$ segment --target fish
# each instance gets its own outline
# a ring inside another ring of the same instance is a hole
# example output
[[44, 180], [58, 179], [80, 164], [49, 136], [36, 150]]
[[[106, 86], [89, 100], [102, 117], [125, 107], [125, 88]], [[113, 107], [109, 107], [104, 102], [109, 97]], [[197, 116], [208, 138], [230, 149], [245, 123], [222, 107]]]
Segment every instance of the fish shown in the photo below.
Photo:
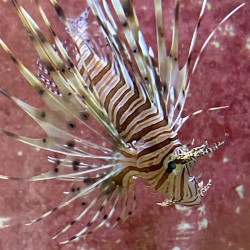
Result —
[[[38, 0], [34, 1], [48, 30], [53, 42], [50, 42], [29, 13], [17, 0], [12, 0], [15, 9], [39, 57], [37, 64], [38, 72], [35, 76], [14, 54], [0, 37], [0, 45], [30, 85], [36, 90], [37, 96], [43, 100], [46, 108], [37, 108], [14, 96], [5, 89], [0, 88], [0, 93], [13, 102], [32, 118], [46, 132], [44, 137], [31, 138], [16, 134], [1, 127], [0, 132], [21, 142], [51, 152], [47, 159], [54, 166], [50, 171], [27, 177], [0, 175], [0, 179], [16, 181], [33, 181], [58, 180], [72, 183], [71, 188], [65, 192], [65, 198], [56, 206], [35, 219], [29, 221], [25, 225], [31, 225], [70, 207], [74, 215], [52, 238], [64, 244], [91, 234], [107, 225], [111, 228], [124, 221], [135, 211], [137, 198], [134, 185], [137, 178], [145, 180], [152, 189], [167, 198], [158, 205], [165, 206], [178, 204], [186, 206], [192, 206], [200, 204], [202, 198], [212, 184], [210, 179], [206, 185], [198, 176], [194, 176], [193, 171], [197, 159], [215, 151], [226, 143], [229, 134], [225, 133], [225, 139], [211, 146], [206, 142], [200, 146], [192, 148], [179, 140], [179, 131], [187, 120], [204, 112], [223, 109], [229, 106], [212, 107], [205, 110], [199, 110], [184, 117], [182, 116], [191, 83], [190, 79], [196, 69], [202, 53], [217, 30], [227, 19], [242, 7], [243, 3], [230, 12], [212, 31], [203, 44], [195, 60], [193, 53], [202, 18], [205, 12], [207, 0], [203, 0], [199, 16], [193, 34], [187, 58], [183, 67], [179, 69], [178, 58], [179, 12], [180, 0], [175, 0], [171, 47], [168, 53], [166, 47], [163, 17], [163, 6], [161, 0], [154, 0], [157, 56], [152, 47], [147, 45], [140, 27], [140, 20], [132, 0], [88, 0], [88, 7], [77, 17], [68, 17], [56, 0], [50, 0], [69, 37], [69, 41], [64, 41], [59, 38]], [[98, 127], [88, 125], [91, 118]], [[93, 135], [99, 138], [101, 142], [90, 139]], [[79, 128], [85, 130], [84, 134], [78, 135]], [[194, 63], [191, 67], [191, 58]]]

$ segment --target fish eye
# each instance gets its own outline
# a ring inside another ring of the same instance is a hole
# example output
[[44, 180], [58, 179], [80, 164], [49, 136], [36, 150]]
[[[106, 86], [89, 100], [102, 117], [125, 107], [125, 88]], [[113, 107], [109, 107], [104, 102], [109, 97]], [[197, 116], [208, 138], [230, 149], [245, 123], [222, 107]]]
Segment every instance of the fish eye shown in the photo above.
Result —
[[166, 171], [169, 173], [171, 173], [176, 167], [176, 162], [174, 161], [170, 161], [168, 164]]

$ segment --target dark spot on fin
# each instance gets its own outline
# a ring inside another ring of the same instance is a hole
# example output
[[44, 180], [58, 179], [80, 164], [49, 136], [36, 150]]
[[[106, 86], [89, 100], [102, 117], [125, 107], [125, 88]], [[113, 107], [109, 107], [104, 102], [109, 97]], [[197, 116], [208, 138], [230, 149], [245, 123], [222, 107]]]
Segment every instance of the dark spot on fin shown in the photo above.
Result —
[[74, 236], [70, 238], [69, 241], [72, 241], [78, 237]]
[[179, 3], [178, 0], [175, 8], [175, 12], [174, 14], [175, 16], [175, 20], [178, 20], [179, 18]]
[[50, 75], [50, 72], [55, 71], [55, 69], [51, 64], [50, 62], [46, 62], [45, 65], [46, 63], [46, 68], [48, 72], [48, 75]]
[[137, 53], [138, 51], [137, 47], [136, 49], [135, 47], [132, 51], [134, 52], [132, 53]]
[[191, 53], [190, 56], [188, 58], [188, 65], [190, 65], [191, 59]]
[[128, 24], [125, 20], [122, 24], [122, 25], [124, 28], [128, 26]]
[[201, 19], [199, 19], [197, 26], [197, 28], [199, 28], [201, 23]]
[[46, 40], [44, 36], [41, 32], [40, 30], [36, 29], [37, 34], [39, 39], [40, 39], [43, 44], [44, 42], [45, 44]]
[[55, 212], [58, 208], [59, 207], [55, 207], [52, 211], [53, 212]]
[[95, 182], [92, 178], [86, 177], [88, 178], [86, 178], [82, 181], [86, 184], [91, 184]]
[[3, 130], [1, 130], [4, 134], [10, 137], [17, 138], [19, 137], [15, 134], [9, 131]]
[[43, 95], [44, 94], [44, 90], [40, 87], [36, 88], [36, 90], [39, 95]]
[[15, 57], [11, 54], [10, 55], [9, 53], [10, 57], [15, 64], [17, 64], [17, 61]]
[[43, 110], [40, 115], [41, 118], [45, 118], [46, 114]]
[[42, 220], [42, 217], [38, 218], [35, 222], [38, 222]]
[[133, 12], [130, 4], [123, 4], [124, 13], [126, 17], [128, 17], [132, 15], [132, 11]]
[[70, 67], [70, 68], [74, 68], [74, 63], [70, 60], [68, 58], [68, 63]]
[[66, 19], [63, 9], [59, 6], [61, 5], [55, 4], [55, 6], [54, 6], [58, 16], [64, 21], [66, 20]]
[[0, 87], [0, 92], [5, 96], [8, 98], [11, 98], [11, 95], [5, 90], [1, 88]]
[[72, 122], [69, 122], [68, 124], [68, 128], [73, 129], [77, 126]]
[[72, 162], [72, 167], [74, 171], [77, 171], [79, 168], [80, 162], [76, 160]]
[[181, 108], [181, 107], [180, 103], [178, 103], [177, 108], [179, 111]]
[[63, 73], [65, 73], [65, 71], [66, 71], [64, 67], [62, 67], [60, 71]]
[[70, 225], [73, 225], [77, 222], [74, 220], [70, 222]]
[[75, 146], [75, 142], [74, 141], [70, 141], [66, 143], [66, 146], [69, 148], [74, 148]]

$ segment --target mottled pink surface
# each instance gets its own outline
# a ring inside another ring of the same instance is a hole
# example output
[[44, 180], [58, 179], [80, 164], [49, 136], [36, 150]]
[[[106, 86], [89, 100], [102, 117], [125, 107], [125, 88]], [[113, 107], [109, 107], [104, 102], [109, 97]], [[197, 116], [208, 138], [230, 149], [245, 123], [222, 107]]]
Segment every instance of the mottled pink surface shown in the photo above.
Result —
[[[206, 139], [211, 143], [223, 140], [225, 131], [230, 134], [229, 142], [222, 148], [210, 156], [199, 159], [196, 165], [196, 174], [203, 173], [202, 178], [207, 181], [210, 177], [214, 184], [198, 207], [186, 208], [173, 206], [164, 208], [155, 205], [162, 200], [152, 189], [147, 189], [142, 181], [137, 180], [137, 208], [134, 214], [124, 223], [111, 230], [102, 230], [94, 235], [67, 245], [60, 245], [51, 238], [60, 219], [56, 220], [53, 216], [32, 226], [20, 225], [0, 231], [0, 250], [67, 249], [111, 249], [152, 250], [168, 249], [213, 250], [230, 249], [245, 250], [250, 249], [249, 231], [250, 227], [250, 171], [249, 166], [250, 128], [249, 124], [250, 90], [249, 76], [250, 66], [250, 27], [248, 19], [250, 9], [248, 4], [228, 20], [214, 36], [202, 57], [201, 63], [192, 78], [192, 85], [185, 112], [187, 114], [202, 108], [224, 105], [230, 105], [230, 109], [203, 114], [187, 122], [179, 135], [185, 143], [195, 138], [195, 145], [201, 145]], [[65, 190], [65, 184], [59, 181], [47, 181], [35, 183], [16, 182], [0, 180], [0, 217], [31, 218], [57, 205], [60, 200], [61, 193]], [[47, 153], [22, 144], [0, 134], [0, 173], [13, 176], [30, 176], [50, 169], [46, 159]], [[21, 60], [35, 72], [36, 68], [35, 63], [37, 57], [10, 1], [2, 1], [0, 3], [0, 38], [4, 40]], [[0, 49], [0, 86], [21, 99], [39, 107], [43, 106], [31, 88], [18, 72], [4, 52]], [[32, 136], [42, 133], [32, 120], [4, 97], [0, 95], [0, 127], [21, 134]], [[192, 32], [198, 16], [200, 5], [195, 1], [183, 1], [181, 5], [181, 19], [180, 50], [180, 60], [182, 65], [187, 54]], [[211, 0], [198, 37], [197, 50], [214, 26], [228, 13], [243, 1], [219, 1]], [[153, 47], [154, 27], [152, 1], [147, 0], [140, 4], [140, 17], [144, 20], [142, 24], [146, 39]], [[86, 6], [83, 1], [62, 1], [67, 13], [77, 14]], [[38, 21], [39, 14], [33, 1], [21, 1]], [[55, 25], [57, 18], [47, 1], [43, 1], [46, 11]], [[172, 9], [166, 11], [166, 22], [167, 40], [170, 41], [170, 12], [172, 18]]]

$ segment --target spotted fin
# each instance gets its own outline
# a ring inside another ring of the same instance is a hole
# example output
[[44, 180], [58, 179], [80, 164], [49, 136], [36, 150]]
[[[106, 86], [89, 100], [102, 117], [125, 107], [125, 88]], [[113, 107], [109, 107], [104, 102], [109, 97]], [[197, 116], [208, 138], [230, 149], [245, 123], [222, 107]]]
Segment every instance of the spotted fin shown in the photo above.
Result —
[[71, 60], [65, 49], [62, 44], [53, 31], [46, 17], [39, 7], [42, 16], [50, 31], [58, 48], [64, 59], [68, 63], [68, 67], [66, 67], [64, 62], [54, 50], [52, 46], [48, 42], [45, 37], [42, 33], [37, 25], [27, 12], [21, 7], [17, 1], [13, 0], [15, 6], [18, 14], [23, 24], [30, 36], [34, 46], [38, 53], [41, 59], [46, 66], [49, 72], [53, 79], [58, 85], [58, 87], [62, 93], [65, 88], [74, 92], [76, 98], [80, 104], [84, 103], [83, 104], [84, 109], [88, 109], [96, 118], [111, 134], [118, 143], [123, 143], [119, 135], [114, 126], [109, 120], [106, 112], [104, 108], [100, 106], [100, 104], [93, 95], [86, 84], [83, 80], [77, 69]]
[[[179, 10], [180, 0], [175, 0], [175, 8], [174, 23], [172, 37], [172, 43], [169, 56], [167, 53], [165, 45], [164, 36], [163, 14], [162, 1], [160, 0], [154, 0], [156, 23], [156, 32], [158, 52], [158, 67], [160, 79], [163, 85], [163, 89], [162, 91], [166, 109], [167, 116], [171, 125], [171, 128], [177, 131], [181, 128], [182, 124], [189, 118], [203, 111], [197, 111], [190, 115], [182, 119], [182, 113], [186, 100], [189, 89], [191, 76], [192, 76], [196, 68], [201, 55], [210, 40], [219, 27], [233, 14], [244, 5], [244, 3], [238, 6], [225, 17], [214, 29], [210, 34], [202, 46], [194, 62], [194, 65], [190, 69], [190, 63], [192, 58], [197, 36], [202, 18], [204, 14], [207, 3], [207, 0], [203, 0], [198, 20], [192, 37], [187, 59], [182, 69], [179, 69], [178, 60], [178, 52]], [[217, 110], [223, 107], [212, 108], [207, 110]]]

